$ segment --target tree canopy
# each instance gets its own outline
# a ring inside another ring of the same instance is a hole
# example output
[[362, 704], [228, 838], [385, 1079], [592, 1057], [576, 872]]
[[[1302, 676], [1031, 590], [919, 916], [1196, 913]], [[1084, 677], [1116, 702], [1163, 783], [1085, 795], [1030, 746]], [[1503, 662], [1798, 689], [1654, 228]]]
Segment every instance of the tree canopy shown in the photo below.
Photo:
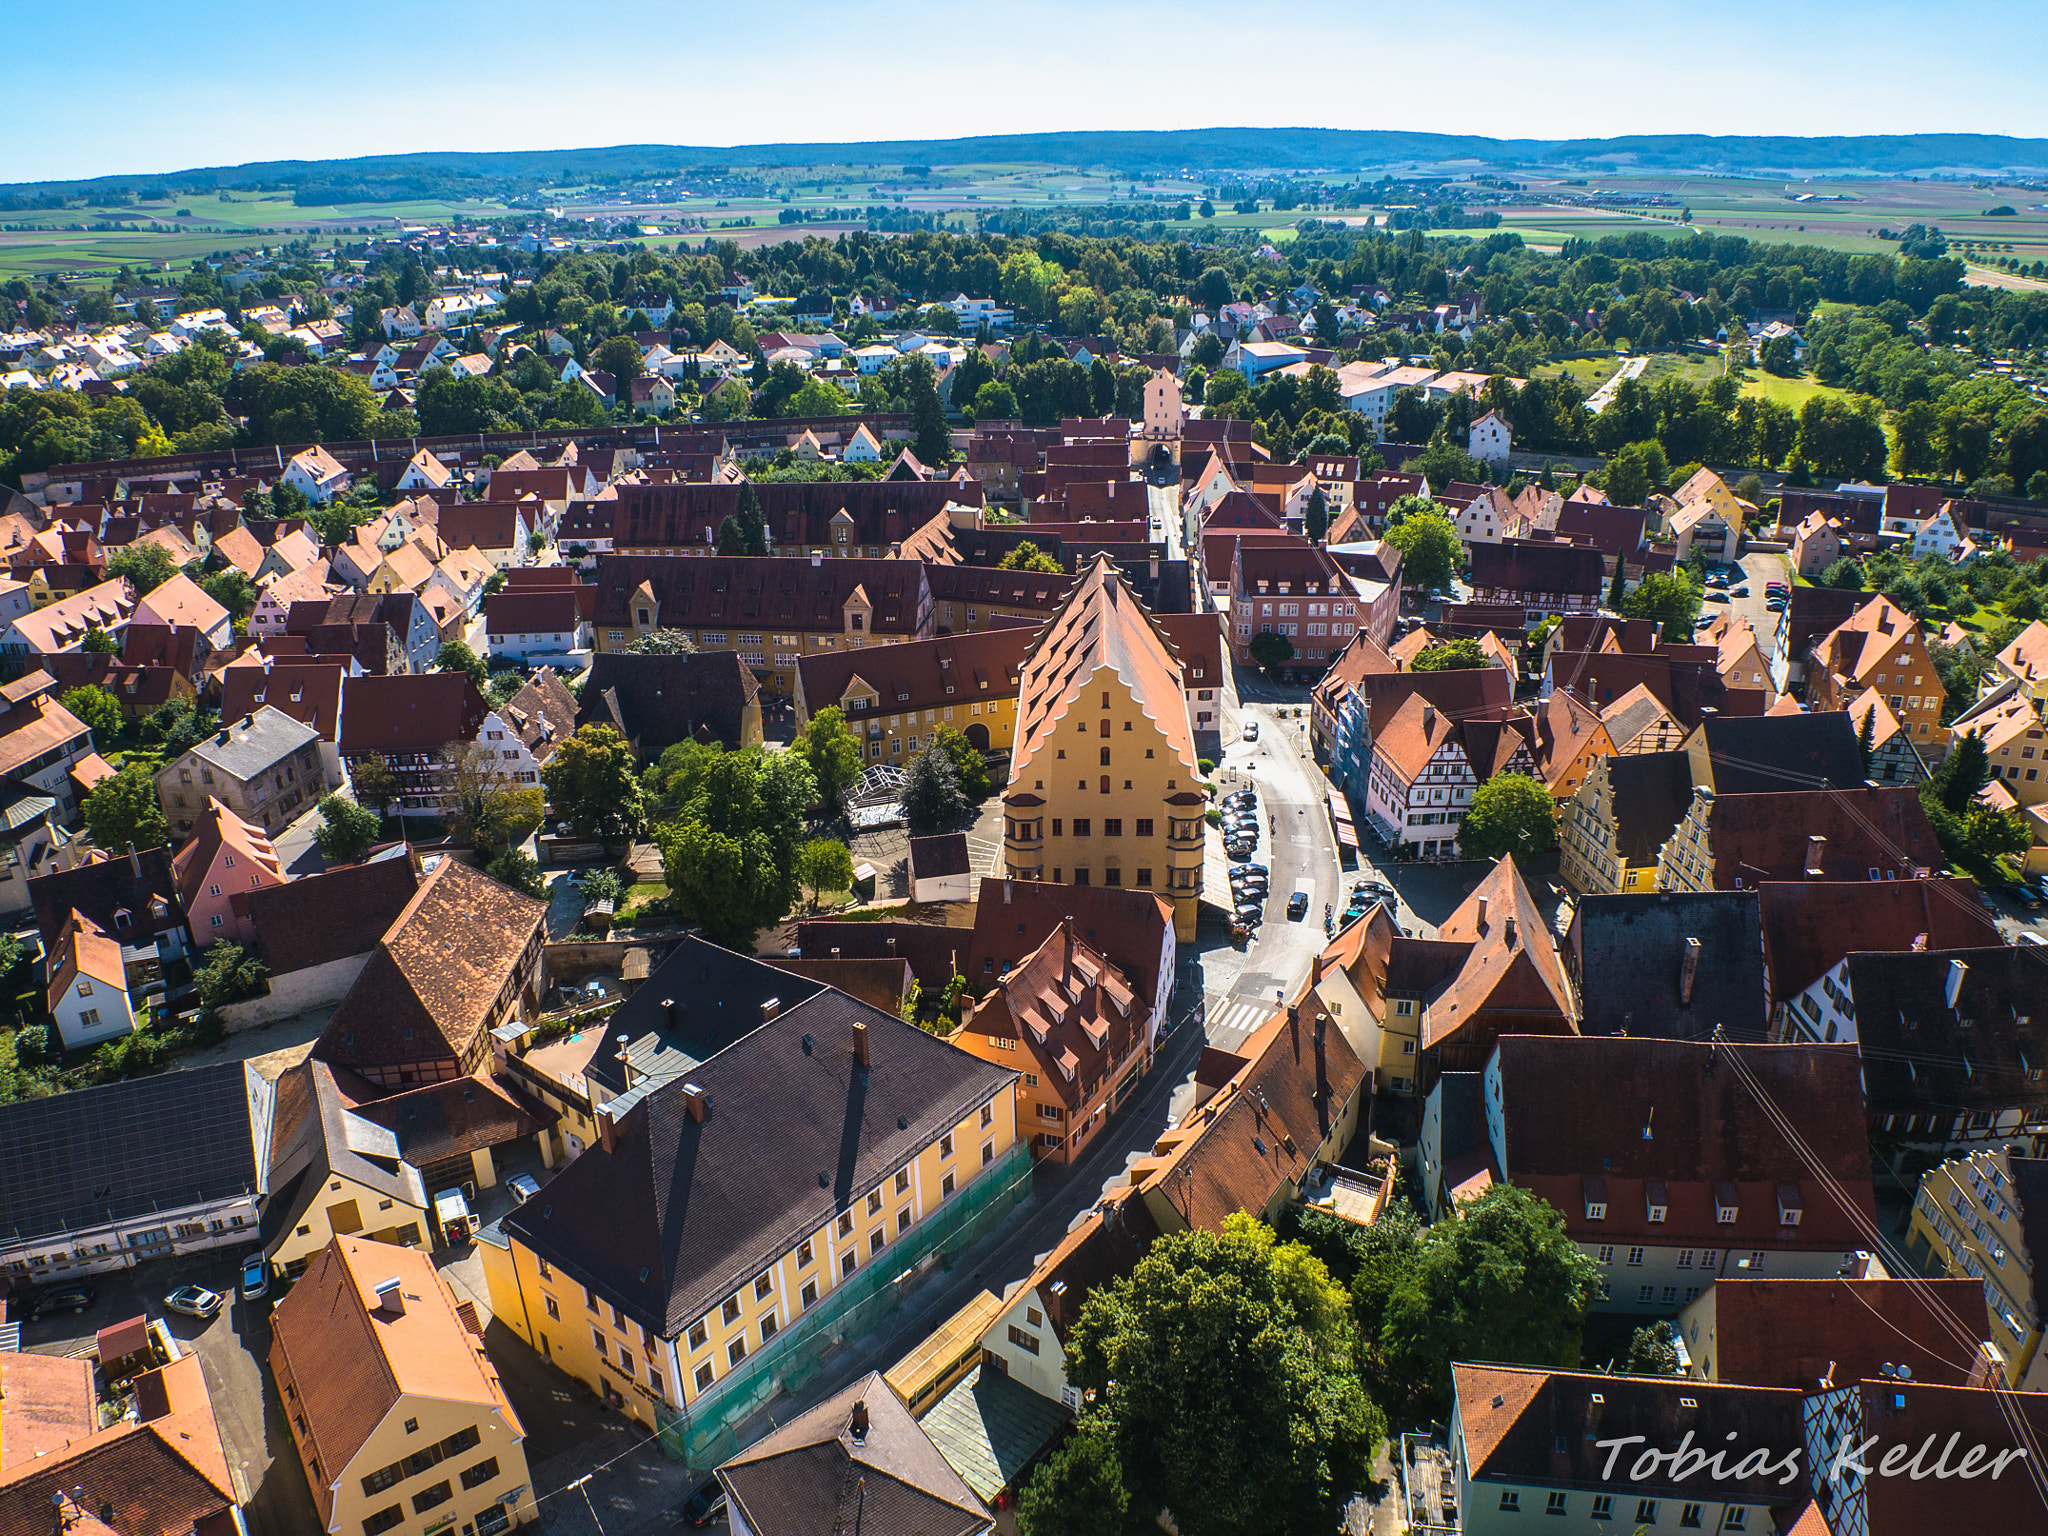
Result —
[[[1434, 503], [1415, 498], [1403, 498], [1391, 508], [1384, 536], [1402, 555], [1401, 575], [1404, 586], [1429, 590], [1448, 588], [1463, 563], [1462, 546], [1453, 523]], [[1397, 522], [1391, 512], [1405, 508], [1405, 515]]]
[[645, 824], [641, 787], [629, 745], [613, 726], [593, 723], [580, 727], [574, 735], [562, 741], [541, 771], [548, 802], [579, 835], [614, 844], [637, 834]]
[[1491, 862], [1511, 853], [1522, 863], [1558, 845], [1557, 809], [1551, 795], [1540, 781], [1522, 773], [1505, 773], [1493, 775], [1474, 791], [1471, 804], [1459, 829], [1457, 841], [1464, 856]]
[[161, 807], [153, 775], [140, 763], [130, 763], [113, 775], [100, 781], [86, 797], [82, 811], [96, 846], [114, 855], [132, 846], [138, 850], [160, 847], [170, 840], [170, 829]]

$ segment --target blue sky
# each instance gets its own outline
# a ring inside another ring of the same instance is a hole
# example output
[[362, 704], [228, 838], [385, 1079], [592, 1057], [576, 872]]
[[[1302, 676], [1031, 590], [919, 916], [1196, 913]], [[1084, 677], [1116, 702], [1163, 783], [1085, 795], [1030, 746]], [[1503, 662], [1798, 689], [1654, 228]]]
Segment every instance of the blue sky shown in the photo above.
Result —
[[1921, 0], [1732, 0], [1686, 7], [1657, 0], [1469, 0], [1457, 6], [1365, 6], [1354, 0], [1301, 0], [1280, 10], [1207, 0], [1014, 0], [999, 7], [906, 0], [785, 0], [769, 8], [624, 0], [590, 8], [529, 0], [359, 0], [342, 6], [226, 0], [104, 0], [92, 5], [7, 5], [13, 86], [0, 98], [0, 181], [82, 176], [296, 157], [320, 158], [431, 149], [533, 149], [631, 142], [728, 143], [927, 137], [1056, 129], [1284, 125], [1408, 129], [1551, 138], [1633, 133], [1842, 134], [1956, 131], [2048, 136], [2048, 33], [2041, 0], [1974, 12]]

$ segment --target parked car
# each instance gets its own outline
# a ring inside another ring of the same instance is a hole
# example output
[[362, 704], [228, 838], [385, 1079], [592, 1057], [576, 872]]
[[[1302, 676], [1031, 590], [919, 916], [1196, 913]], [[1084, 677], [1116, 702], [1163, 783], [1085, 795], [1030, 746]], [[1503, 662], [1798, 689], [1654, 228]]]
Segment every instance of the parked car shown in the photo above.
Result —
[[1295, 891], [1288, 899], [1286, 913], [1289, 920], [1298, 921], [1305, 918], [1309, 904], [1307, 892]]
[[96, 1290], [87, 1284], [60, 1285], [38, 1294], [31, 1304], [29, 1311], [30, 1319], [35, 1320], [61, 1313], [82, 1313], [96, 1302]]
[[170, 1310], [202, 1319], [211, 1319], [220, 1311], [224, 1299], [220, 1294], [197, 1284], [182, 1287], [165, 1299], [165, 1306]]
[[259, 1250], [247, 1256], [242, 1267], [240, 1281], [240, 1294], [245, 1301], [258, 1299], [268, 1294], [270, 1274], [264, 1254]]
[[2023, 908], [2031, 910], [2039, 909], [2043, 904], [2042, 896], [2031, 887], [2023, 884], [2012, 887], [2010, 894], [2014, 902]]
[[727, 1501], [722, 1487], [714, 1477], [698, 1488], [684, 1504], [682, 1512], [689, 1525], [700, 1528], [710, 1525], [727, 1512]]
[[1235, 917], [1238, 922], [1250, 926], [1255, 926], [1263, 922], [1264, 909], [1261, 903], [1246, 901], [1239, 904], [1235, 910]]
[[1254, 863], [1239, 863], [1233, 867], [1232, 873], [1247, 872], [1256, 873], [1263, 876], [1270, 873], [1268, 867], [1262, 864]]
[[1768, 612], [1784, 612], [1788, 605], [1787, 599], [1781, 596], [1774, 596], [1766, 600], [1765, 607]]
[[1242, 739], [1246, 741], [1256, 741], [1259, 737], [1259, 726], [1257, 720], [1250, 720], [1243, 726]]
[[516, 1202], [522, 1204], [540, 1193], [540, 1188], [537, 1182], [531, 1175], [521, 1173], [514, 1175], [507, 1180], [507, 1184]]
[[1710, 589], [1703, 593], [1703, 600], [1708, 602], [1727, 603], [1731, 600], [1726, 590]]
[[1747, 598], [1750, 594], [1747, 585], [1734, 588], [1731, 594], [1732, 598]]
[[1783, 582], [1774, 580], [1766, 583], [1765, 588], [1767, 594], [1775, 594], [1784, 595], [1789, 593], [1789, 586]]

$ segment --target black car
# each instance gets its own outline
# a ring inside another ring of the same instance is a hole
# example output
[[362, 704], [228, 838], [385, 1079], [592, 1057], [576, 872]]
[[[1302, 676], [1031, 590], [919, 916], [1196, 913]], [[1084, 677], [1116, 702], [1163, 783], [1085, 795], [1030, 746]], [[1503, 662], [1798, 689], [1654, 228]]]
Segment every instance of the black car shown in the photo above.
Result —
[[1296, 891], [1288, 899], [1286, 913], [1289, 920], [1298, 921], [1305, 918], [1309, 904], [1309, 898], [1306, 892]]
[[687, 1522], [694, 1527], [706, 1527], [726, 1513], [727, 1501], [721, 1485], [714, 1478], [696, 1490], [685, 1504], [682, 1511]]
[[96, 1302], [96, 1290], [91, 1286], [79, 1284], [54, 1287], [39, 1294], [31, 1304], [30, 1314], [32, 1321], [60, 1313], [82, 1313]]

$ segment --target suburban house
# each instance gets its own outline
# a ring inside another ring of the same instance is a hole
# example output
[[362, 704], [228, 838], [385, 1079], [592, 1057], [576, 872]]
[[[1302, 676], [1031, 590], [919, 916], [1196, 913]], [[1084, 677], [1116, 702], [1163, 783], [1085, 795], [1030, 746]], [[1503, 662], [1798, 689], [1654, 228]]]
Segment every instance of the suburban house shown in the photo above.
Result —
[[1004, 792], [1006, 873], [1013, 878], [1087, 887], [1098, 873], [1102, 885], [1161, 891], [1174, 905], [1177, 937], [1191, 940], [1202, 882], [1203, 795], [1180, 667], [1169, 642], [1106, 557], [1099, 557], [1080, 578], [1052, 620], [1035, 637], [1022, 668], [1010, 783]]
[[133, 1032], [136, 1019], [127, 994], [127, 974], [120, 943], [75, 909], [66, 919], [48, 955], [49, 977], [46, 997], [50, 1014], [66, 1050], [80, 1049]]
[[1846, 710], [1852, 700], [1874, 688], [1917, 742], [1931, 740], [1937, 750], [1946, 744], [1948, 733], [1939, 720], [1946, 695], [1916, 619], [1880, 595], [1874, 597], [1813, 645], [1808, 670], [1808, 707], [1817, 712]]
[[1756, 509], [1740, 499], [1714, 471], [1702, 468], [1672, 494], [1677, 509], [1669, 514], [1668, 524], [1675, 541], [1675, 558], [1682, 563], [1687, 559], [1694, 544], [1699, 542], [1710, 562], [1729, 566], [1737, 560], [1747, 519], [1755, 515]]
[[687, 943], [673, 952], [626, 1005], [641, 1010], [644, 1043], [587, 1083], [598, 1136], [537, 1198], [514, 1209], [482, 1249], [495, 1315], [553, 1363], [698, 1466], [738, 1450], [734, 1429], [779, 1392], [790, 1371], [808, 1371], [826, 1337], [860, 1337], [879, 1316], [897, 1276], [989, 1229], [1028, 1183], [1029, 1157], [1016, 1132], [1014, 1071], [993, 1067], [870, 1005], [705, 943]]
[[424, 1517], [428, 1526], [492, 1536], [540, 1517], [525, 1454], [526, 1435], [484, 1346], [481, 1323], [472, 1304], [458, 1301], [425, 1252], [339, 1236], [310, 1265], [272, 1313], [269, 1368], [282, 1394], [295, 1448], [327, 1531], [393, 1531]]
[[328, 778], [317, 730], [266, 704], [258, 710], [223, 725], [214, 733], [156, 772], [158, 795], [175, 837], [188, 836], [215, 801], [271, 838], [338, 786]]
[[208, 596], [190, 577], [180, 573], [139, 599], [131, 616], [131, 622], [150, 625], [188, 627], [198, 635], [197, 653], [200, 662], [232, 641], [232, 618], [225, 608]]
[[[1566, 1233], [1602, 1271], [1598, 1310], [1668, 1314], [1689, 1303], [1719, 1275], [1828, 1277], [1857, 1266], [1875, 1210], [1859, 1066], [1854, 1047], [1693, 1042], [1635, 1037], [1503, 1036], [1479, 1072], [1447, 1074], [1433, 1091], [1423, 1121], [1421, 1174], [1430, 1210], [1441, 1213], [1493, 1183], [1512, 1182], [1562, 1211]], [[1773, 1105], [1795, 1116], [1803, 1145], [1795, 1146]]]
[[280, 477], [280, 483], [291, 485], [316, 505], [323, 505], [338, 496], [346, 494], [352, 483], [352, 476], [325, 448], [316, 444], [294, 456], [289, 462]]
[[199, 942], [205, 946], [226, 938], [247, 947], [254, 933], [246, 914], [246, 896], [251, 892], [288, 883], [277, 854], [264, 830], [241, 819], [217, 798], [208, 796], [206, 807], [193, 825], [191, 838], [177, 853], [172, 864], [180, 896]]
[[[249, 1096], [260, 1075], [240, 1061], [193, 1066], [0, 1105], [0, 1205], [9, 1219], [0, 1234], [0, 1269], [40, 1285], [94, 1273], [126, 1269], [143, 1260], [247, 1246], [257, 1234], [260, 1181], [251, 1128]], [[60, 1159], [48, 1155], [53, 1146], [67, 1149]]]

